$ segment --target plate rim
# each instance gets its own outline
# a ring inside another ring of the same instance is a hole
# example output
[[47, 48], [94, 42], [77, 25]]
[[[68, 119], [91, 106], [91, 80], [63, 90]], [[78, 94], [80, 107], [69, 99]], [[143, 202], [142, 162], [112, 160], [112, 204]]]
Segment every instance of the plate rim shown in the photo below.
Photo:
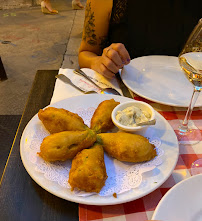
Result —
[[[170, 171], [167, 175], [164, 180], [162, 180], [152, 188], [150, 188], [150, 190], [145, 192], [141, 194], [137, 197], [132, 197], [125, 199], [118, 200], [118, 199], [113, 197], [114, 200], [114, 202], [107, 203], [107, 199], [112, 198], [112, 197], [104, 197], [102, 198], [106, 198], [106, 202], [104, 203], [95, 202], [87, 201], [85, 200], [89, 197], [76, 197], [80, 199], [73, 199], [70, 193], [70, 197], [65, 197], [60, 194], [56, 193], [52, 191], [42, 184], [34, 176], [29, 169], [23, 157], [23, 142], [24, 138], [27, 128], [33, 120], [33, 119], [39, 117], [37, 116], [37, 112], [30, 120], [27, 124], [23, 131], [20, 142], [20, 154], [22, 162], [26, 170], [30, 176], [37, 184], [50, 193], [56, 196], [69, 201], [88, 205], [100, 205], [98, 206], [107, 205], [114, 205], [129, 202], [140, 198], [147, 195], [155, 190], [159, 187], [166, 181], [173, 171], [177, 163], [178, 158], [179, 154], [179, 146], [178, 142], [177, 145], [175, 149], [177, 150], [176, 158], [175, 162], [170, 169]], [[68, 98], [54, 103], [47, 106], [43, 108], [46, 108], [50, 106], [54, 106], [67, 100], [75, 99], [77, 97], [81, 97], [85, 96], [86, 98], [89, 97], [106, 97], [102, 100], [105, 100], [109, 98], [113, 98], [120, 97], [118, 98], [129, 100], [133, 100], [133, 99], [116, 95], [105, 95], [95, 94], [91, 94], [89, 95], [80, 95]], [[177, 139], [174, 131], [170, 125], [164, 117], [156, 111], [155, 111], [158, 116], [169, 126], [175, 136], [176, 140]], [[98, 198], [101, 197], [100, 195]], [[50, 181], [53, 182], [55, 181]]]

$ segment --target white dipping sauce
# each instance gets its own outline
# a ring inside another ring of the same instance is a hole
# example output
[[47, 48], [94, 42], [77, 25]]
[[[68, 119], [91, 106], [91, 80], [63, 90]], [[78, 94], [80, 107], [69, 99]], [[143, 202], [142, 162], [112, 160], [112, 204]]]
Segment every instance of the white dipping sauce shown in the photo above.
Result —
[[136, 123], [144, 122], [149, 120], [151, 117], [150, 113], [143, 111], [139, 108], [134, 106], [131, 106], [126, 108], [121, 111], [117, 111], [116, 119], [119, 123], [123, 125], [132, 127], [136, 126]]

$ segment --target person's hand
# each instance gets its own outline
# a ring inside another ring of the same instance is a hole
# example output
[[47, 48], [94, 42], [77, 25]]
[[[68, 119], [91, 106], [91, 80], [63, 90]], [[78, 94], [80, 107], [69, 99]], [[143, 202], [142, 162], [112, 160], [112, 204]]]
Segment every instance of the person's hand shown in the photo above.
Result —
[[119, 70], [120, 69], [124, 67], [122, 66], [129, 64], [130, 62], [130, 57], [128, 52], [125, 47], [122, 43], [113, 43], [108, 47], [103, 50], [102, 56], [98, 56], [92, 63], [91, 68], [101, 74], [108, 78], [112, 78]]

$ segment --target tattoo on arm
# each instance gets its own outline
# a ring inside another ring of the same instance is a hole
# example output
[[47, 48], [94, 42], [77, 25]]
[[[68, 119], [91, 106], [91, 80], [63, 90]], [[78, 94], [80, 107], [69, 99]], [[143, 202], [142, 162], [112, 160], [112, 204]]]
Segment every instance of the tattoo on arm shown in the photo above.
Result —
[[95, 33], [95, 17], [94, 13], [91, 8], [91, 3], [89, 0], [89, 2], [86, 6], [85, 18], [84, 27], [83, 36], [83, 40], [87, 42], [89, 45], [94, 46], [99, 44], [100, 48], [104, 49], [103, 48], [107, 45], [106, 44], [107, 37], [97, 37]]
[[83, 40], [84, 40], [89, 44], [93, 46], [93, 45], [97, 45], [97, 38], [95, 32], [95, 19], [94, 12], [92, 12], [91, 7], [91, 2], [88, 2], [90, 3], [86, 5], [86, 10], [84, 26]]

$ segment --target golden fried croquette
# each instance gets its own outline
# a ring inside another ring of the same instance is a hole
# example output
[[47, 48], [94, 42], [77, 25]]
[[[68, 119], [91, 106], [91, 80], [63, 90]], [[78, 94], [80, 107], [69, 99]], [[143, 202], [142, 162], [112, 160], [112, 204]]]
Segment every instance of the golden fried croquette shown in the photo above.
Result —
[[74, 187], [87, 192], [95, 192], [99, 193], [102, 188], [105, 184], [105, 182], [107, 178], [106, 170], [104, 160], [104, 151], [102, 146], [96, 143], [95, 143], [93, 147], [92, 148], [83, 150], [76, 155], [72, 162], [72, 166], [69, 173], [69, 179], [68, 181], [72, 188], [73, 191]]
[[38, 113], [38, 116], [47, 130], [51, 133], [56, 133], [64, 131], [83, 131], [87, 129], [88, 128], [86, 124], [85, 126], [83, 119], [77, 114], [71, 112], [61, 108], [49, 107], [44, 110], [40, 109]]
[[125, 132], [119, 132], [117, 133], [102, 133], [98, 135], [97, 136], [97, 141], [98, 141], [103, 145], [104, 149], [110, 156], [115, 158], [121, 161], [132, 162], [139, 162], [148, 161], [154, 158], [157, 155], [154, 144], [149, 143], [148, 139], [140, 135], [127, 133]]
[[85, 131], [66, 131], [53, 134], [49, 135], [50, 136], [45, 137], [41, 144], [40, 148], [40, 152], [38, 153], [44, 160], [52, 162], [53, 161], [58, 161], [56, 160], [64, 161], [70, 159], [71, 159], [80, 151], [86, 148], [88, 148], [92, 146], [96, 140], [96, 133], [89, 129]]
[[111, 114], [113, 110], [120, 102], [117, 102], [113, 99], [109, 99], [111, 100], [106, 100], [100, 103], [95, 111], [91, 120], [91, 124], [90, 128], [96, 131], [97, 133], [106, 132], [114, 127], [114, 125], [111, 118]]

